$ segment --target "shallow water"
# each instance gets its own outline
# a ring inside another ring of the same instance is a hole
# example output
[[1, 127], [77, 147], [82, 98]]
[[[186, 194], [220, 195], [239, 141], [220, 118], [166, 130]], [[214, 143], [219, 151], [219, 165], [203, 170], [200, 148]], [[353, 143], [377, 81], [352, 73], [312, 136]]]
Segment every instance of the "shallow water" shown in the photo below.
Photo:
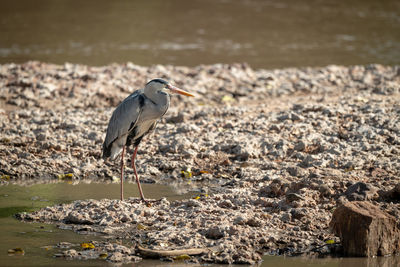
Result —
[[[0, 266], [29, 266], [33, 263], [38, 266], [114, 266], [103, 260], [79, 261], [70, 261], [60, 258], [54, 258], [53, 255], [59, 251], [55, 249], [46, 250], [44, 246], [52, 246], [60, 242], [67, 242], [78, 244], [92, 240], [101, 240], [102, 236], [80, 235], [68, 230], [61, 230], [52, 225], [37, 223], [25, 223], [17, 220], [12, 216], [18, 212], [28, 211], [55, 204], [68, 202], [79, 199], [86, 199], [119, 198], [119, 184], [103, 184], [97, 183], [85, 184], [81, 183], [74, 185], [66, 183], [57, 183], [55, 184], [42, 184], [30, 186], [20, 186], [14, 185], [0, 186], [0, 234], [2, 241], [0, 245]], [[300, 266], [324, 266], [328, 267], [339, 266], [343, 267], [364, 266], [398, 266], [400, 261], [398, 257], [363, 259], [365, 258], [335, 258], [317, 259], [269, 256], [265, 256], [260, 266], [275, 266], [279, 267]], [[155, 184], [143, 184], [143, 189], [147, 197], [156, 199], [165, 197], [171, 201], [193, 197], [197, 193], [178, 194], [173, 187]], [[146, 260], [137, 264], [119, 265], [123, 266], [187, 266], [181, 262], [170, 263], [157, 260]], [[138, 194], [136, 184], [127, 183], [125, 187], [125, 193], [127, 197], [132, 196], [136, 198]], [[24, 249], [26, 255], [8, 255], [6, 251], [19, 247]], [[225, 265], [211, 265], [215, 266], [227, 266]]]
[[246, 62], [255, 68], [274, 68], [308, 66], [323, 66], [331, 64], [349, 65], [375, 63], [388, 64], [400, 64], [400, 1], [396, 0], [377, 1], [373, 0], [353, 0], [347, 1], [325, 0], [310, 0], [306, 1], [286, 0], [275, 1], [271, 0], [193, 0], [119, 1], [97, 0], [78, 1], [64, 0], [19, 0], [15, 1], [7, 0], [2, 2], [0, 13], [0, 63], [14, 62], [19, 63], [29, 60], [37, 60], [61, 64], [68, 62], [92, 65], [106, 65], [114, 62], [123, 63], [130, 61], [140, 65], [167, 64], [193, 66], [200, 64]]

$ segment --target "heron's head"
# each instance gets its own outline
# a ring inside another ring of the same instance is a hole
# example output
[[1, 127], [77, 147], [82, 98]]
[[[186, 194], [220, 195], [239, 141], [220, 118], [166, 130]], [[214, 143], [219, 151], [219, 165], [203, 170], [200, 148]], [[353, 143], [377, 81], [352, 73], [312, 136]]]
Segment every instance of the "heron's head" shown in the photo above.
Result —
[[176, 93], [187, 96], [195, 96], [166, 82], [165, 80], [157, 78], [152, 80], [147, 83], [144, 90], [146, 95], [147, 94], [151, 94], [158, 93], [163, 94]]

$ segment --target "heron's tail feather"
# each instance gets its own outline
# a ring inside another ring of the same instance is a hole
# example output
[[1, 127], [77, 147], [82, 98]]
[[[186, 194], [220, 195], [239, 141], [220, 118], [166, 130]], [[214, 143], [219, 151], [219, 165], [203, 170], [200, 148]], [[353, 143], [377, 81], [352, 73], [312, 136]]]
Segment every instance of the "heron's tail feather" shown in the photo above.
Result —
[[103, 150], [102, 157], [103, 159], [107, 158], [111, 156], [111, 152], [112, 144], [111, 144], [107, 146], [104, 142], [103, 145]]

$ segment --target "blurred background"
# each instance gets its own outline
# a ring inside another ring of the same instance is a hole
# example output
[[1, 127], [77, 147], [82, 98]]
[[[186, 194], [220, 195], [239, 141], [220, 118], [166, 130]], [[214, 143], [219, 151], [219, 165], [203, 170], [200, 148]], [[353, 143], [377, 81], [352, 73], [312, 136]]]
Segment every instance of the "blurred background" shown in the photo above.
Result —
[[167, 64], [191, 66], [202, 64], [246, 62], [253, 68], [274, 68], [312, 66], [325, 66], [331, 64], [349, 65], [375, 63], [391, 65], [400, 64], [400, 0], [352, 0], [346, 1], [324, 0], [190, 0], [119, 1], [101, 0], [2, 0], [0, 11], [0, 63], [20, 63], [32, 60], [61, 64], [68, 62], [99, 66], [114, 63], [125, 63], [129, 61], [140, 65]]

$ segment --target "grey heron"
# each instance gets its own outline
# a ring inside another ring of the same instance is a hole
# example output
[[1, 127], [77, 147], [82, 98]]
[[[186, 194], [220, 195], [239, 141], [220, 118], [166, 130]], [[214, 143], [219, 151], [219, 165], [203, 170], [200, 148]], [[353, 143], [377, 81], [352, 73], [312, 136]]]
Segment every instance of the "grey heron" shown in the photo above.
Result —
[[123, 200], [124, 158], [126, 148], [133, 144], [134, 150], [132, 156], [131, 163], [136, 179], [141, 199], [145, 201], [143, 193], [137, 173], [135, 165], [135, 158], [137, 153], [138, 147], [144, 136], [154, 130], [159, 119], [165, 114], [169, 107], [170, 103], [170, 97], [169, 93], [176, 93], [188, 96], [193, 96], [193, 95], [168, 83], [162, 79], [153, 79], [147, 83], [143, 89], [135, 91], [121, 102], [114, 111], [111, 117], [108, 125], [107, 132], [103, 146], [103, 158], [110, 158], [114, 161], [121, 154], [121, 200]]

